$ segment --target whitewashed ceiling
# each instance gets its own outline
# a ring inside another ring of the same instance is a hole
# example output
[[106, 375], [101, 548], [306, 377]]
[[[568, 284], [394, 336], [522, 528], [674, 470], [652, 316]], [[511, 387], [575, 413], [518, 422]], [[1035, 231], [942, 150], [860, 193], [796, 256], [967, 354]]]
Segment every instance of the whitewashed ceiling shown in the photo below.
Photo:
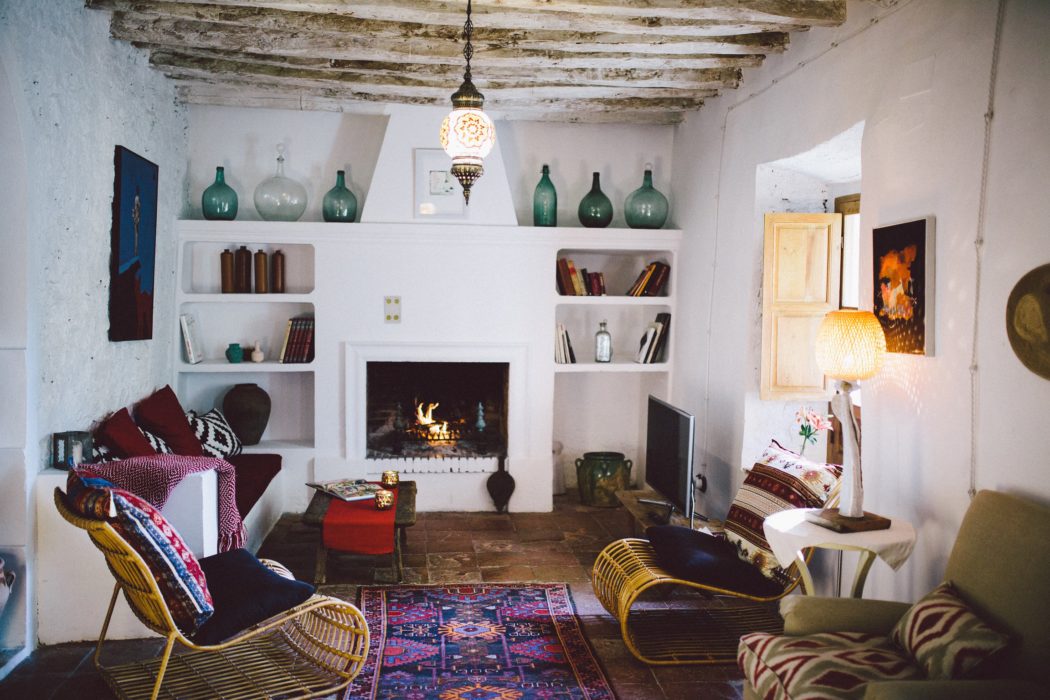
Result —
[[[474, 39], [473, 78], [486, 99], [486, 110], [502, 118], [600, 122], [675, 123], [715, 94], [738, 87], [742, 68], [760, 65], [766, 55], [786, 50], [790, 33], [844, 22], [846, 0], [480, 0], [473, 3]], [[181, 98], [187, 103], [343, 111], [376, 111], [389, 103], [445, 105], [463, 77], [462, 34], [467, 0], [184, 0], [180, 2], [141, 0], [86, 0], [89, 7], [111, 12], [110, 35], [148, 52], [151, 64], [177, 82]]]

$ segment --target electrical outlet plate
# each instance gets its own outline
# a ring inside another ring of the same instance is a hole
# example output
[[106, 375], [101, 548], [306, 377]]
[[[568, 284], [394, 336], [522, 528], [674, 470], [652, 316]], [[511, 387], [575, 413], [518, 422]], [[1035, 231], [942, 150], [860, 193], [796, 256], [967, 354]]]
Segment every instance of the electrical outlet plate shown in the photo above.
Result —
[[384, 323], [401, 323], [401, 297], [398, 295], [386, 295], [384, 298]]

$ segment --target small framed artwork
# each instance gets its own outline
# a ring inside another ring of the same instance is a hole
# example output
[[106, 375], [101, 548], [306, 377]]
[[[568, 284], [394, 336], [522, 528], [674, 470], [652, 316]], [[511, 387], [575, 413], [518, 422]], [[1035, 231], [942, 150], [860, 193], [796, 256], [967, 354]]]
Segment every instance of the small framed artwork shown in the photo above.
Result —
[[110, 319], [109, 340], [116, 341], [152, 339], [158, 184], [158, 166], [120, 145], [115, 148], [115, 181], [112, 213], [109, 314]]
[[414, 218], [419, 219], [446, 220], [457, 220], [465, 218], [465, 211], [462, 190], [459, 182], [451, 172], [451, 158], [441, 149], [414, 149]]
[[70, 461], [76, 465], [92, 461], [93, 443], [92, 435], [88, 432], [80, 431], [70, 431], [52, 434], [52, 467], [58, 469], [70, 469]]
[[883, 328], [889, 352], [932, 356], [934, 352], [934, 217], [930, 216], [896, 224], [873, 228], [873, 243], [874, 312]]

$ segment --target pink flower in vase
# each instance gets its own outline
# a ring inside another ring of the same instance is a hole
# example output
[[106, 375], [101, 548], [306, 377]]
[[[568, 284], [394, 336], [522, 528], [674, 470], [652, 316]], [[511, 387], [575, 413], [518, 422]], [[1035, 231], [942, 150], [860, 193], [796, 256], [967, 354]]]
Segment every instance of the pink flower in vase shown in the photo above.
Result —
[[799, 426], [799, 435], [803, 438], [799, 454], [802, 455], [807, 444], [816, 444], [819, 432], [832, 430], [832, 423], [828, 416], [804, 407], [800, 407], [796, 413], [796, 422]]

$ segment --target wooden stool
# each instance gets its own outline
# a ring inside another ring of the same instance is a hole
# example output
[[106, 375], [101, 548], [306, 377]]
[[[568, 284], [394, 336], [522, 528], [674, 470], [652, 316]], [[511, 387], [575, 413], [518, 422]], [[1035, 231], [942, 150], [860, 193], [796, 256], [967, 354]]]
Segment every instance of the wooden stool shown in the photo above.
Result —
[[[398, 486], [397, 503], [394, 524], [394, 551], [392, 555], [392, 565], [396, 572], [397, 583], [403, 582], [402, 546], [407, 540], [406, 528], [416, 524], [416, 483], [412, 481], [401, 481]], [[333, 497], [316, 489], [302, 520], [304, 524], [322, 529], [326, 513]], [[325, 584], [328, 550], [324, 545], [323, 532], [319, 537], [315, 573], [315, 584]]]

